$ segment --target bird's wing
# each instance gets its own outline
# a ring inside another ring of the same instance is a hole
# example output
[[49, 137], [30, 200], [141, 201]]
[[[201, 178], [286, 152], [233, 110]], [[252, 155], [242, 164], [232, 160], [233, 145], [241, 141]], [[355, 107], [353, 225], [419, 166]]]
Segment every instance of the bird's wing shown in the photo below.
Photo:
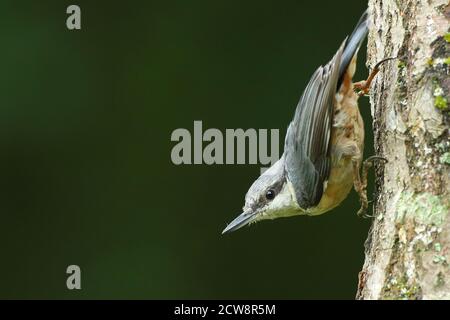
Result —
[[338, 82], [338, 87], [340, 87], [348, 67], [355, 54], [358, 52], [359, 48], [366, 37], [368, 33], [368, 29], [369, 19], [368, 10], [366, 10], [361, 17], [354, 29], [352, 33], [348, 38], [346, 42], [345, 48], [342, 54], [342, 56], [339, 73], [340, 74], [340, 78]]
[[317, 205], [322, 197], [324, 181], [328, 179], [330, 168], [329, 146], [332, 124], [333, 107], [339, 76], [339, 69], [346, 40], [340, 48], [331, 61], [324, 67], [319, 67], [313, 75], [303, 94], [296, 108], [294, 119], [289, 125], [285, 141], [285, 169], [288, 178], [295, 190], [297, 201], [301, 208], [306, 209]]

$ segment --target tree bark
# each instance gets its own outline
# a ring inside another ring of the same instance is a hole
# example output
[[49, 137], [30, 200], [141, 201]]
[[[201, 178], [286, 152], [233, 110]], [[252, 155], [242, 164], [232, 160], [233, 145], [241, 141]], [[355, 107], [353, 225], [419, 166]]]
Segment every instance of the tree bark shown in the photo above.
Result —
[[376, 154], [386, 158], [388, 163], [376, 165], [376, 192], [374, 208], [374, 220], [365, 247], [365, 262], [360, 275], [356, 299], [450, 299], [450, 182], [450, 148], [449, 131], [450, 109], [450, 9], [449, 0], [369, 0], [369, 9], [371, 20], [368, 48], [368, 66], [373, 66], [384, 58], [398, 57], [382, 65], [381, 70], [372, 86], [371, 100]]

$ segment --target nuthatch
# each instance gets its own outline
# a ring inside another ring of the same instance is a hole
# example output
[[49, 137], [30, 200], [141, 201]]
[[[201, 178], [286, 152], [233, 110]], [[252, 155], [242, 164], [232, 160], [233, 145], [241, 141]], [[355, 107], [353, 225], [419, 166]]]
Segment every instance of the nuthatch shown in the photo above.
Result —
[[366, 192], [367, 182], [367, 171], [373, 160], [383, 158], [373, 157], [364, 162], [362, 174], [360, 174], [364, 144], [364, 124], [358, 108], [358, 99], [360, 95], [367, 94], [370, 84], [379, 69], [381, 62], [373, 69], [367, 80], [356, 83], [352, 81], [356, 66], [356, 57], [359, 49], [368, 32], [368, 14], [366, 10], [351, 35], [345, 39], [337, 52], [328, 64], [316, 70], [303, 93], [296, 108], [294, 118], [288, 128], [285, 140], [284, 153], [278, 161], [255, 181], [246, 194], [243, 212], [223, 230], [223, 233], [231, 232], [256, 221], [299, 215], [320, 215], [338, 206], [347, 196], [353, 186], [359, 195], [362, 206], [357, 215], [364, 214], [368, 205]]

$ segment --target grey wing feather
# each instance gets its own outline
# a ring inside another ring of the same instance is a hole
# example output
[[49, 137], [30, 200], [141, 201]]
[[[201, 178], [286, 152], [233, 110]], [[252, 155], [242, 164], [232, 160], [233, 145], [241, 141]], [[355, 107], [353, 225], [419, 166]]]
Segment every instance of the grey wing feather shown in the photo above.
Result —
[[355, 55], [368, 33], [368, 28], [369, 20], [368, 9], [362, 15], [360, 19], [356, 25], [352, 33], [346, 42], [345, 48], [342, 56], [340, 68], [339, 73], [340, 74], [338, 84], [338, 89], [342, 82], [345, 73], [354, 55]]
[[333, 107], [337, 85], [340, 75], [339, 71], [343, 52], [346, 41], [344, 41], [337, 53], [325, 67], [319, 67], [313, 75], [303, 94], [297, 106], [294, 118], [288, 128], [285, 143], [285, 169], [288, 178], [294, 187], [298, 204], [304, 209], [317, 205], [322, 196], [324, 181], [328, 179], [330, 168], [329, 143], [331, 134]]

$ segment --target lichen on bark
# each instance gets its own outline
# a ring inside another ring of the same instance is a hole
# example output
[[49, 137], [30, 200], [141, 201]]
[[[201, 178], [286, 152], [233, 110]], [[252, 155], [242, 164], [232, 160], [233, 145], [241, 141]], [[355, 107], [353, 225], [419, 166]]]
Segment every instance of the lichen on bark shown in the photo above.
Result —
[[389, 161], [376, 167], [376, 194], [374, 208], [374, 219], [366, 245], [366, 259], [359, 277], [357, 299], [450, 299], [450, 215], [450, 167], [448, 159], [450, 150], [449, 130], [450, 114], [449, 103], [450, 86], [449, 67], [450, 47], [449, 39], [450, 25], [450, 0], [369, 0], [369, 9], [371, 20], [368, 47], [368, 67], [388, 57], [398, 57], [393, 61], [385, 64], [372, 87], [371, 100], [376, 153]]

